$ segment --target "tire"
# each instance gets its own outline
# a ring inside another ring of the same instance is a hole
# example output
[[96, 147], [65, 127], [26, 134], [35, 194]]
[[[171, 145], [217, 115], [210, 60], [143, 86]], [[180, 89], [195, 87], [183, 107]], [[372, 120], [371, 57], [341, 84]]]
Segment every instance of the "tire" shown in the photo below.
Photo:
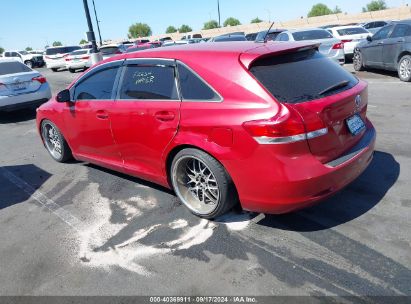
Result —
[[411, 82], [411, 55], [404, 55], [400, 60], [398, 64], [398, 74], [401, 81], [407, 82]]
[[52, 68], [50, 69], [54, 72], [57, 72], [58, 70], [58, 68]]
[[222, 215], [229, 211], [238, 201], [235, 187], [230, 176], [224, 168], [215, 158], [204, 152], [196, 149], [189, 148], [181, 151], [175, 156], [172, 162], [170, 170], [170, 179], [175, 192], [182, 203], [194, 214], [202, 218], [209, 219], [213, 219]]
[[30, 68], [33, 68], [33, 62], [30, 60], [28, 60], [23, 63]]
[[70, 73], [75, 73], [75, 70], [70, 68], [68, 69]]
[[58, 128], [54, 123], [49, 120], [44, 120], [41, 124], [41, 133], [44, 144], [47, 150], [53, 159], [58, 162], [63, 163], [71, 159], [72, 159], [72, 153], [66, 141]]
[[355, 50], [354, 52], [353, 59], [353, 63], [355, 71], [363, 71], [365, 70], [364, 65], [362, 53], [358, 50]]

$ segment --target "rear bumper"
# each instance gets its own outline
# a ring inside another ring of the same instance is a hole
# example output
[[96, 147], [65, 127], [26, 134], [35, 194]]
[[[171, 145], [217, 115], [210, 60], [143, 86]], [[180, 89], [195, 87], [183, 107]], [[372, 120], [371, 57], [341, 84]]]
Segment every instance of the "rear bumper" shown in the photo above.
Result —
[[76, 69], [87, 68], [91, 67], [91, 63], [87, 62], [70, 62], [72, 63], [67, 63], [66, 66], [67, 69], [71, 68], [72, 69]]
[[9, 96], [0, 96], [0, 110], [5, 111], [10, 111], [24, 108], [28, 107], [32, 105], [36, 105], [48, 101], [51, 97], [51, 91], [48, 83], [40, 85], [42, 86], [35, 92], [24, 94]]
[[[259, 155], [261, 161], [266, 162], [267, 172], [253, 172], [252, 168], [243, 168], [244, 176], [249, 176], [247, 180], [239, 180], [237, 175], [232, 177], [235, 182], [243, 209], [258, 212], [273, 214], [282, 214], [308, 207], [333, 195], [348, 185], [364, 172], [372, 160], [373, 156], [376, 138], [376, 132], [371, 123], [367, 121], [367, 129], [360, 142], [349, 151], [335, 160], [326, 164], [322, 164], [313, 155], [302, 155], [297, 158], [282, 159], [270, 162], [267, 157], [263, 161]], [[240, 187], [246, 183], [255, 187]]]
[[46, 63], [46, 67], [50, 69], [56, 68], [66, 68], [66, 62], [63, 60], [47, 60]]

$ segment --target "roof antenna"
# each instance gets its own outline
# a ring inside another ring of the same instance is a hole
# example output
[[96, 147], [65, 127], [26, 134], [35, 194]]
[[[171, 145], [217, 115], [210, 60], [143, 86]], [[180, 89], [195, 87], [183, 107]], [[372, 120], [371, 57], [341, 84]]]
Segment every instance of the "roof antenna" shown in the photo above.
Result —
[[270, 27], [264, 37], [263, 42], [266, 43], [267, 43], [268, 36], [271, 30], [275, 23], [275, 21], [273, 21]]

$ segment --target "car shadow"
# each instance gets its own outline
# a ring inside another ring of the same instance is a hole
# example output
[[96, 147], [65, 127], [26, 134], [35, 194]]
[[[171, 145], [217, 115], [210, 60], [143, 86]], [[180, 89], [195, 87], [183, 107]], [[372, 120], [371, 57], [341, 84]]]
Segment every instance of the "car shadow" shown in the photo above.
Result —
[[4, 209], [23, 202], [30, 198], [34, 193], [38, 189], [50, 178], [51, 174], [32, 164], [25, 165], [5, 166], [0, 167], [0, 210]]
[[37, 107], [32, 106], [32, 107], [20, 110], [13, 111], [9, 112], [4, 112], [0, 111], [0, 124], [5, 124], [22, 122], [31, 120], [35, 119], [36, 115], [36, 109]]
[[394, 71], [392, 71], [376, 69], [367, 68], [365, 71], [360, 72], [356, 72], [353, 74], [362, 75], [367, 75], [378, 74], [378, 76], [385, 76], [390, 77], [399, 81], [400, 81], [399, 77], [398, 76], [398, 72]]
[[398, 179], [400, 172], [400, 165], [391, 154], [376, 151], [373, 161], [363, 174], [349, 186], [331, 198], [313, 207], [290, 214], [280, 215], [268, 215], [258, 223], [260, 225], [289, 231], [308, 232], [318, 231], [332, 228], [351, 221], [363, 215], [380, 203], [386, 194]]

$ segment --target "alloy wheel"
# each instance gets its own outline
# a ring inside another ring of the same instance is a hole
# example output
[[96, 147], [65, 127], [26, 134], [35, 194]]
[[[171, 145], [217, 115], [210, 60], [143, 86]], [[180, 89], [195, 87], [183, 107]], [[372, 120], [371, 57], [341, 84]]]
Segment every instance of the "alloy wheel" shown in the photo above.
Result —
[[402, 79], [409, 79], [411, 75], [411, 59], [407, 58], [406, 58], [401, 61], [400, 66], [399, 72]]
[[59, 133], [55, 127], [49, 123], [44, 123], [42, 130], [42, 133], [43, 137], [46, 147], [52, 156], [56, 159], [61, 159], [62, 155], [62, 143], [61, 138]]
[[217, 208], [220, 197], [220, 189], [216, 177], [209, 167], [201, 160], [192, 156], [185, 156], [178, 159], [173, 169], [172, 176], [172, 180], [177, 194], [183, 203], [192, 211], [198, 214], [204, 215], [212, 213]]

